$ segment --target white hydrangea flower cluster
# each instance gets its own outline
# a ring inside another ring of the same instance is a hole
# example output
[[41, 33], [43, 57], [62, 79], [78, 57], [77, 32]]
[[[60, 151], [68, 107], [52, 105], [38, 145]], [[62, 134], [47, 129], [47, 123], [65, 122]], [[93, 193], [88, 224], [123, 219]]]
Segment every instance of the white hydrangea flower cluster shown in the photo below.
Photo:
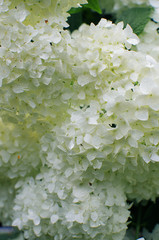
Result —
[[79, 180], [81, 176], [80, 172], [70, 175], [69, 170], [71, 173], [72, 168], [63, 168], [64, 174], [61, 173], [57, 176], [57, 172], [50, 169], [42, 168], [40, 174], [36, 176], [36, 179], [30, 178], [24, 182], [22, 181], [17, 184], [21, 189], [15, 200], [14, 213], [14, 220], [13, 225], [25, 230], [24, 235], [26, 239], [34, 239], [35, 234], [40, 239], [52, 239], [51, 237], [58, 239], [70, 239], [74, 238], [81, 239], [103, 239], [103, 237], [110, 239], [123, 239], [125, 232], [126, 225], [125, 224], [129, 215], [128, 207], [126, 203], [126, 198], [121, 185], [116, 183], [112, 177], [102, 182], [94, 178], [91, 168], [89, 172], [94, 183], [89, 182], [91, 177], [85, 177], [84, 181]]
[[[68, 15], [67, 11], [72, 7], [79, 5], [79, 1], [61, 0], [22, 0], [0, 0], [0, 7], [0, 99], [0, 189], [3, 195], [0, 199], [0, 220], [5, 224], [11, 223], [24, 231], [25, 239], [53, 239], [57, 240], [84, 239], [94, 239], [123, 240], [127, 226], [127, 221], [129, 214], [127, 200], [155, 199], [159, 195], [158, 184], [159, 139], [158, 135], [159, 103], [159, 71], [157, 55], [151, 56], [148, 49], [146, 55], [142, 49], [142, 44], [129, 26], [123, 29], [123, 23], [113, 24], [109, 21], [102, 19], [96, 27], [93, 23], [89, 26], [84, 24], [72, 34], [62, 28], [67, 27], [66, 19]], [[131, 51], [131, 45], [138, 45], [138, 51]]]
[[[146, 186], [141, 191], [145, 172], [147, 172], [146, 177], [150, 181], [156, 179], [157, 169], [153, 172], [154, 176], [152, 177], [151, 168], [156, 168], [153, 163], [158, 161], [158, 139], [157, 135], [158, 121], [158, 81], [157, 64], [153, 62], [150, 56], [136, 52], [124, 50], [124, 46], [130, 47], [130, 43], [136, 44], [138, 40], [128, 25], [125, 30], [122, 30], [122, 24], [114, 25], [102, 19], [98, 26], [91, 25], [90, 27], [86, 25], [82, 25], [79, 30], [74, 32], [72, 35], [74, 42], [72, 45], [79, 51], [73, 54], [74, 58], [72, 68], [75, 76], [73, 93], [71, 95], [74, 102], [70, 101], [72, 108], [69, 109], [70, 117], [63, 122], [63, 126], [55, 127], [57, 136], [61, 130], [61, 137], [58, 137], [60, 149], [71, 154], [85, 154], [92, 167], [98, 163], [100, 169], [104, 168], [103, 164], [107, 165], [104, 169], [122, 172], [127, 171], [126, 178], [128, 182], [127, 190], [130, 197], [134, 197], [141, 201], [144, 195], [145, 200], [150, 198], [154, 199], [158, 190], [155, 186], [150, 190], [152, 184]], [[67, 140], [63, 139], [63, 136], [67, 136]], [[149, 177], [148, 171], [150, 171], [151, 176]], [[149, 166], [146, 164], [152, 161]], [[138, 171], [135, 170], [138, 164]], [[89, 162], [85, 165], [89, 167]]]

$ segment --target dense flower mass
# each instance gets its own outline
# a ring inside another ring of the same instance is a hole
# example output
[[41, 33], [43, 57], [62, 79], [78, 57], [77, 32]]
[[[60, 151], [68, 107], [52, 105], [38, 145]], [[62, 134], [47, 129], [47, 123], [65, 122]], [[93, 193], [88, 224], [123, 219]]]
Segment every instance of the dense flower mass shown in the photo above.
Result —
[[[68, 15], [67, 11], [72, 7], [80, 6], [78, 0], [30, 0], [26, 1], [10, 0], [0, 0], [0, 6], [0, 118], [0, 192], [0, 220], [4, 224], [11, 224], [24, 231], [25, 238], [31, 240], [37, 239], [46, 240], [95, 239], [123, 240], [127, 226], [130, 206], [126, 200], [154, 200], [159, 194], [158, 186], [159, 178], [159, 121], [159, 51], [157, 46], [158, 36], [158, 24], [150, 21], [139, 39], [128, 24], [124, 29], [122, 21], [116, 25], [103, 18], [95, 27], [93, 23], [89, 26], [85, 24], [71, 34], [64, 28], [68, 26], [66, 22]], [[154, 6], [159, 1], [150, 1]], [[83, 0], [80, 4], [87, 3]], [[142, 1], [144, 5], [148, 1]], [[155, 48], [152, 52], [152, 44]], [[132, 45], [136, 50], [132, 51]]]

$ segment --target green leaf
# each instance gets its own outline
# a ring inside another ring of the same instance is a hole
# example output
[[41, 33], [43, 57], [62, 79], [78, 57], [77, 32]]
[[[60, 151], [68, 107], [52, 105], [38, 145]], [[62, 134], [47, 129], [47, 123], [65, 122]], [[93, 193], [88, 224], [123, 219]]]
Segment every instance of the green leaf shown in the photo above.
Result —
[[77, 8], [72, 8], [67, 12], [70, 14], [74, 14], [78, 13], [82, 11], [82, 7], [80, 8], [81, 7]]
[[76, 8], [71, 8], [68, 12], [68, 13], [73, 14], [75, 14], [79, 12], [83, 11], [84, 8], [88, 8], [100, 14], [102, 14], [102, 11], [99, 4], [99, 0], [87, 0], [88, 2], [88, 4], [81, 4], [82, 7]]
[[85, 4], [84, 6], [91, 9], [96, 12], [100, 14], [102, 13], [99, 3], [99, 0], [88, 0], [88, 4]]
[[121, 11], [120, 14], [117, 14], [117, 18], [116, 23], [123, 21], [124, 22], [124, 26], [125, 28], [128, 23], [131, 26], [135, 34], [136, 33], [138, 35], [142, 33], [144, 29], [146, 24], [147, 24], [150, 19], [150, 15], [153, 10], [153, 8], [151, 7], [133, 7], [135, 8], [131, 8]]

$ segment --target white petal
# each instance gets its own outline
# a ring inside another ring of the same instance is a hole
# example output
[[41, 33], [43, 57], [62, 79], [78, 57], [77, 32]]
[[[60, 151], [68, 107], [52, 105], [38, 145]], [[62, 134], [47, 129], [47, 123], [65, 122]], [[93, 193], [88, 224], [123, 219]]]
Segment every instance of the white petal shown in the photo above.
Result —
[[159, 162], [159, 155], [155, 153], [153, 153], [151, 157], [151, 161], [152, 160], [156, 162]]
[[148, 116], [149, 116], [148, 112], [145, 108], [145, 110], [139, 110], [135, 112], [135, 114], [136, 118], [142, 121], [144, 121], [148, 120]]
[[59, 217], [59, 216], [55, 214], [53, 215], [52, 215], [50, 219], [52, 224], [56, 223], [58, 221]]

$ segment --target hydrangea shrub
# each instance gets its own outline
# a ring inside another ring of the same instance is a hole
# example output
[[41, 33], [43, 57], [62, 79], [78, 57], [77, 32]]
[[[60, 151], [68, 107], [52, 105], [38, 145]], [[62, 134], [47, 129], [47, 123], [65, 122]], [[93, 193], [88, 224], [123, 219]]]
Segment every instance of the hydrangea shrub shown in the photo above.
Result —
[[[130, 206], [127, 201], [155, 200], [159, 193], [159, 121], [159, 64], [158, 38], [158, 23], [149, 22], [140, 36], [134, 34], [132, 29], [128, 24], [125, 29], [122, 22], [115, 24], [103, 18], [95, 27], [93, 23], [89, 26], [85, 24], [71, 34], [67, 29], [68, 10], [72, 7], [80, 7], [79, 1], [63, 0], [0, 0], [0, 7], [0, 114], [0, 188], [1, 192], [0, 201], [0, 217], [3, 224], [11, 224], [24, 231], [25, 238], [30, 240], [39, 239], [43, 240], [48, 239], [62, 240], [79, 239], [94, 239], [123, 240], [127, 226], [130, 213]], [[156, 9], [153, 13], [155, 18], [159, 1], [141, 1], [141, 4], [152, 4]], [[81, 0], [80, 5], [87, 2]], [[140, 2], [132, 1], [134, 5]], [[151, 45], [148, 45], [151, 38]]]

